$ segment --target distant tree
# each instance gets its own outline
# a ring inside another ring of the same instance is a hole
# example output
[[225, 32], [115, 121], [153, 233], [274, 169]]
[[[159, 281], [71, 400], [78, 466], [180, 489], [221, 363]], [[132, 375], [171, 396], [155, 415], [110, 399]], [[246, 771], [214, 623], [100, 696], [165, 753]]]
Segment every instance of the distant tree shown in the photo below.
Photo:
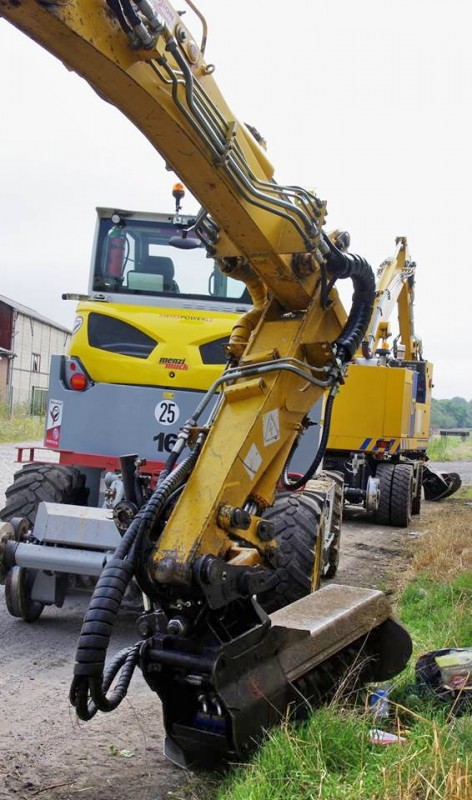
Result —
[[447, 428], [452, 427], [452, 423], [451, 419], [449, 415], [442, 405], [440, 401], [434, 399], [432, 400], [431, 419], [431, 426], [434, 428]]
[[463, 398], [459, 397], [455, 397], [451, 399], [444, 399], [440, 400], [432, 399], [432, 410], [431, 423], [432, 427], [436, 427], [448, 429], [453, 428], [463, 428], [472, 427], [472, 401], [467, 401]]
[[449, 400], [451, 413], [456, 421], [455, 427], [467, 427], [468, 406], [467, 401], [462, 398], [458, 397], [454, 397], [450, 402]]

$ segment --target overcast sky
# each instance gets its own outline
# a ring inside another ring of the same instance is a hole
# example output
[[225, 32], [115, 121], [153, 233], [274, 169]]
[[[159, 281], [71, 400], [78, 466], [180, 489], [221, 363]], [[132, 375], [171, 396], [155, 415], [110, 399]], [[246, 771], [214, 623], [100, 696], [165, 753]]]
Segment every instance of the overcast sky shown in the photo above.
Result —
[[[472, 371], [470, 366], [472, 303], [471, 227], [472, 155], [472, 48], [470, 44], [472, 13], [468, 0], [356, 0], [293, 0], [288, 4], [265, 0], [199, 0], [210, 29], [206, 57], [216, 65], [215, 77], [238, 118], [256, 126], [265, 137], [278, 182], [314, 187], [328, 203], [328, 229], [340, 226], [351, 231], [352, 251], [361, 253], [375, 267], [394, 250], [395, 237], [406, 234], [417, 268], [416, 328], [424, 343], [424, 355], [435, 363], [434, 397], [472, 396]], [[175, 179], [146, 140], [120, 113], [97, 97], [88, 85], [46, 52], [0, 18], [0, 292], [64, 324], [72, 325], [75, 304], [60, 300], [62, 291], [86, 292], [96, 205], [142, 210], [172, 210], [171, 186]], [[188, 200], [183, 210], [192, 213], [197, 207]]]

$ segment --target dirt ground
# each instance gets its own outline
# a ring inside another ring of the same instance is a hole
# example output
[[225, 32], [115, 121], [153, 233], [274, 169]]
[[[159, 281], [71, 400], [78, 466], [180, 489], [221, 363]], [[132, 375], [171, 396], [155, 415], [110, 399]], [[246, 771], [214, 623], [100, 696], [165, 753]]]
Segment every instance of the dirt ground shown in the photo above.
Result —
[[[78, 722], [67, 700], [76, 642], [81, 622], [87, 606], [88, 595], [77, 593], [67, 598], [63, 609], [47, 608], [37, 623], [29, 624], [8, 615], [4, 605], [2, 588], [0, 599], [1, 661], [0, 686], [0, 798], [46, 798], [50, 800], [162, 800], [188, 784], [189, 776], [168, 763], [162, 755], [163, 725], [159, 701], [150, 691], [137, 671], [134, 676], [128, 697], [116, 711], [108, 715], [101, 714], [89, 723]], [[436, 507], [433, 503], [424, 503], [421, 517], [416, 517], [408, 531], [369, 524], [363, 516], [348, 519], [343, 526], [342, 557], [337, 583], [372, 586], [389, 590], [394, 584], [396, 574], [403, 569], [416, 536], [427, 527]], [[119, 648], [138, 639], [134, 627], [134, 615], [124, 612], [112, 644]]]

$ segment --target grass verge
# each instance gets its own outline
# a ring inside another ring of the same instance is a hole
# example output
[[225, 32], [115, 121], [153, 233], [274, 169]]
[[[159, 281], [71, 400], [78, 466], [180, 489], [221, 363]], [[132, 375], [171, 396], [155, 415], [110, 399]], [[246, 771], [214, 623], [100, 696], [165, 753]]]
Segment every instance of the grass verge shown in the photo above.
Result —
[[339, 701], [326, 708], [319, 709], [305, 725], [296, 727], [289, 724], [269, 733], [266, 745], [256, 754], [251, 764], [238, 767], [215, 792], [218, 800], [472, 800], [472, 716], [456, 717], [450, 706], [420, 695], [415, 684], [414, 665], [419, 654], [439, 648], [472, 646], [472, 509], [451, 501], [436, 507], [427, 520], [428, 530], [415, 542], [410, 571], [399, 601], [398, 614], [409, 630], [413, 640], [414, 654], [409, 666], [395, 681], [391, 689], [391, 719], [385, 722], [385, 729], [405, 737], [405, 743], [383, 746], [371, 743], [372, 716], [361, 705], [355, 708]]
[[447, 437], [435, 436], [430, 439], [427, 450], [428, 457], [433, 461], [445, 462], [449, 461], [472, 460], [472, 439], [468, 439], [464, 440], [460, 437]]
[[241, 767], [233, 778], [229, 789], [223, 787], [218, 794], [219, 800], [322, 800], [428, 800], [434, 798], [453, 800], [470, 800], [472, 796], [472, 764], [468, 762], [472, 749], [472, 721], [465, 717], [448, 721], [444, 712], [432, 711], [416, 717], [404, 744], [381, 746], [371, 743], [370, 730], [373, 722], [365, 716], [340, 708], [320, 709], [309, 723], [296, 729], [288, 726], [272, 735], [250, 766]]
[[4, 407], [0, 406], [0, 443], [13, 443], [29, 441], [35, 441], [43, 438], [44, 418], [31, 416], [25, 411], [17, 410], [14, 415], [10, 416], [8, 410]]

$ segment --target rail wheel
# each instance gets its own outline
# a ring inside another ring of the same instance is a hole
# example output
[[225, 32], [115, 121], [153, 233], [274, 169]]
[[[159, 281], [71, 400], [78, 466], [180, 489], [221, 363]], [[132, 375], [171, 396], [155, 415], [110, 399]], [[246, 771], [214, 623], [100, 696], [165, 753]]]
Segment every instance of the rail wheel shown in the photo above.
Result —
[[412, 515], [419, 515], [421, 511], [421, 494], [417, 494], [413, 497], [412, 501], [412, 505], [411, 510]]
[[275, 570], [279, 581], [272, 589], [260, 596], [259, 602], [267, 612], [271, 613], [309, 594], [319, 588], [323, 568], [322, 559], [324, 508], [316, 498], [302, 492], [281, 493], [271, 508], [264, 513], [264, 518], [274, 523], [275, 529], [274, 538], [279, 546], [278, 555], [278, 565]]
[[[332, 498], [333, 507], [329, 516], [330, 522], [330, 528], [323, 538], [323, 550], [322, 579], [329, 579], [334, 577], [339, 566], [341, 529], [344, 497], [344, 481], [342, 473], [336, 471], [324, 470], [313, 479], [307, 482], [304, 491], [305, 495], [312, 497], [323, 507], [328, 496]], [[334, 483], [334, 492], [330, 493]]]
[[88, 491], [85, 487], [85, 477], [77, 468], [61, 466], [54, 464], [49, 465], [28, 464], [15, 474], [13, 483], [6, 491], [6, 504], [0, 511], [0, 519], [7, 521], [15, 517], [26, 517], [32, 528], [35, 520], [38, 506], [41, 501], [80, 505], [87, 505]]
[[419, 515], [421, 511], [422, 485], [423, 466], [422, 464], [418, 466], [418, 470], [416, 478], [416, 490], [413, 495], [412, 499], [411, 510], [412, 515]]
[[340, 553], [340, 546], [342, 522], [344, 498], [344, 482], [342, 473], [334, 471], [325, 471], [324, 474], [332, 479], [335, 484], [333, 507], [331, 519], [331, 530], [332, 540], [329, 547], [327, 558], [327, 562], [324, 566], [324, 572], [323, 577], [328, 580], [335, 577], [339, 565]]
[[407, 527], [411, 521], [413, 496], [413, 466], [410, 464], [395, 464], [392, 483], [391, 504], [391, 525], [399, 527]]
[[375, 513], [374, 518], [377, 523], [383, 525], [391, 525], [391, 501], [395, 464], [380, 463], [377, 465], [376, 476], [379, 480], [379, 502], [377, 511]]
[[7, 574], [5, 582], [5, 599], [8, 612], [13, 616], [21, 618], [27, 622], [33, 622], [38, 619], [44, 608], [44, 604], [40, 602], [31, 599], [31, 589], [34, 581], [35, 571], [27, 569], [23, 567], [13, 566]]

